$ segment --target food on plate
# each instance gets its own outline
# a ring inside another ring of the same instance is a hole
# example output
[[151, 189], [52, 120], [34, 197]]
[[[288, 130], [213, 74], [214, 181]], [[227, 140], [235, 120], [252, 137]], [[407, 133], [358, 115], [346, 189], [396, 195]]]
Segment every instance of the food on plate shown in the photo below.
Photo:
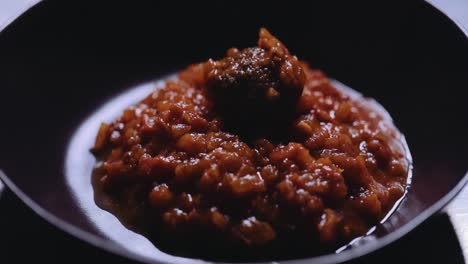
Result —
[[150, 236], [173, 241], [182, 247], [185, 241], [201, 241], [218, 245], [229, 245], [253, 251], [299, 241], [313, 250], [316, 245], [331, 247], [344, 244], [366, 232], [384, 218], [405, 193], [410, 163], [407, 157], [404, 139], [386, 115], [372, 100], [364, 98], [349, 90], [338, 87], [320, 71], [312, 68], [290, 53], [288, 49], [265, 29], [261, 29], [256, 47], [228, 50], [226, 57], [191, 65], [135, 105], [128, 108], [113, 122], [101, 125], [92, 151], [99, 161], [93, 181], [97, 203], [114, 214], [130, 227]]

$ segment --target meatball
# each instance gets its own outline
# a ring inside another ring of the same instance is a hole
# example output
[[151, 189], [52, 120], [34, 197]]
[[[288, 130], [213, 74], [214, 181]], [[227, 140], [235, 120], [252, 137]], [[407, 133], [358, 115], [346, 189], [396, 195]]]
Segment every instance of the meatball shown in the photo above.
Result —
[[207, 75], [206, 79], [208, 90], [214, 95], [214, 100], [230, 127], [239, 127], [238, 122], [253, 124], [257, 123], [257, 127], [263, 127], [262, 131], [242, 131], [234, 130], [238, 133], [253, 134], [265, 134], [266, 130], [276, 130], [281, 129], [283, 122], [289, 120], [294, 112], [296, 104], [302, 93], [306, 79], [303, 64], [295, 56], [291, 55], [286, 47], [266, 30], [262, 28], [257, 46], [240, 50], [234, 48], [229, 50], [226, 57], [217, 61], [209, 60], [207, 64]]

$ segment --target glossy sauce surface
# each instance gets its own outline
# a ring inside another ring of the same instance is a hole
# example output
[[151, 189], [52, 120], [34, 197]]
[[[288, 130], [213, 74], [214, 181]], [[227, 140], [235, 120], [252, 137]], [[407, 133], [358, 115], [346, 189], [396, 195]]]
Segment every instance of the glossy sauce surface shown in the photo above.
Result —
[[367, 100], [345, 90], [336, 88], [324, 74], [311, 68], [290, 54], [286, 47], [265, 30], [261, 30], [258, 47], [241, 50], [231, 49], [224, 59], [192, 65], [139, 103], [129, 108], [116, 121], [101, 126], [93, 151], [100, 161], [93, 178], [96, 201], [101, 207], [114, 213], [129, 227], [145, 234], [164, 248], [177, 248], [177, 254], [206, 258], [216, 247], [256, 255], [282, 248], [288, 258], [336, 247], [364, 234], [384, 217], [405, 192], [409, 167], [404, 140], [384, 113]]

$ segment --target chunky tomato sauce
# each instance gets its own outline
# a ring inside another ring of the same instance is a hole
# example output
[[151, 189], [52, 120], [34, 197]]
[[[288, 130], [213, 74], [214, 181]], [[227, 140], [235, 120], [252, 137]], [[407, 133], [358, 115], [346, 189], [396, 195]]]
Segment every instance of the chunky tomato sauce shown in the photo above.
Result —
[[100, 162], [93, 180], [98, 204], [115, 214], [129, 226], [157, 239], [169, 240], [179, 247], [184, 247], [184, 241], [197, 241], [240, 248], [251, 251], [277, 246], [286, 248], [292, 241], [298, 241], [314, 250], [315, 245], [330, 247], [345, 243], [358, 236], [362, 235], [383, 218], [405, 192], [409, 165], [401, 136], [388, 119], [366, 99], [354, 96], [347, 91], [335, 87], [323, 73], [310, 67], [291, 54], [286, 47], [265, 29], [261, 29], [257, 47], [228, 50], [226, 57], [193, 65], [178, 74], [177, 79], [168, 81], [139, 103], [126, 109], [120, 117], [110, 124], [102, 124], [92, 151]]

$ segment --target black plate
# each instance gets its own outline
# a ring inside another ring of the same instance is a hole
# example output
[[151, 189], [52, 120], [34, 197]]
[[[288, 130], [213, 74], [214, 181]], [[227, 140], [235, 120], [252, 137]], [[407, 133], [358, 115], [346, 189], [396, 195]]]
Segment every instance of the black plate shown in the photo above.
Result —
[[[192, 63], [220, 56], [231, 46], [246, 47], [254, 44], [259, 26], [266, 26], [296, 54], [317, 68], [323, 69], [328, 75], [377, 100], [390, 112], [396, 124], [406, 137], [414, 159], [413, 183], [409, 195], [396, 213], [373, 233], [373, 237], [342, 253], [315, 257], [296, 262], [330, 263], [351, 259], [380, 248], [398, 239], [444, 206], [460, 189], [466, 181], [468, 142], [468, 128], [465, 90], [468, 86], [468, 53], [466, 37], [449, 19], [424, 2], [416, 1], [364, 4], [323, 1], [314, 5], [288, 2], [281, 6], [271, 4], [231, 4], [227, 7], [221, 4], [175, 3], [148, 1], [130, 2], [76, 1], [47, 1], [35, 7], [0, 34], [0, 87], [2, 122], [0, 133], [0, 166], [5, 173], [0, 176], [13, 191], [37, 213], [64, 230], [99, 247], [133, 259], [150, 262], [190, 263], [188, 259], [175, 258], [161, 253], [143, 238], [126, 230], [110, 215], [97, 208], [92, 201], [89, 161], [93, 159], [86, 150], [91, 146], [99, 120], [92, 118], [103, 105], [119, 93], [140, 91], [131, 88], [166, 75]], [[130, 100], [109, 108], [112, 112], [126, 107]], [[89, 129], [80, 142], [75, 140], [84, 128]]]

